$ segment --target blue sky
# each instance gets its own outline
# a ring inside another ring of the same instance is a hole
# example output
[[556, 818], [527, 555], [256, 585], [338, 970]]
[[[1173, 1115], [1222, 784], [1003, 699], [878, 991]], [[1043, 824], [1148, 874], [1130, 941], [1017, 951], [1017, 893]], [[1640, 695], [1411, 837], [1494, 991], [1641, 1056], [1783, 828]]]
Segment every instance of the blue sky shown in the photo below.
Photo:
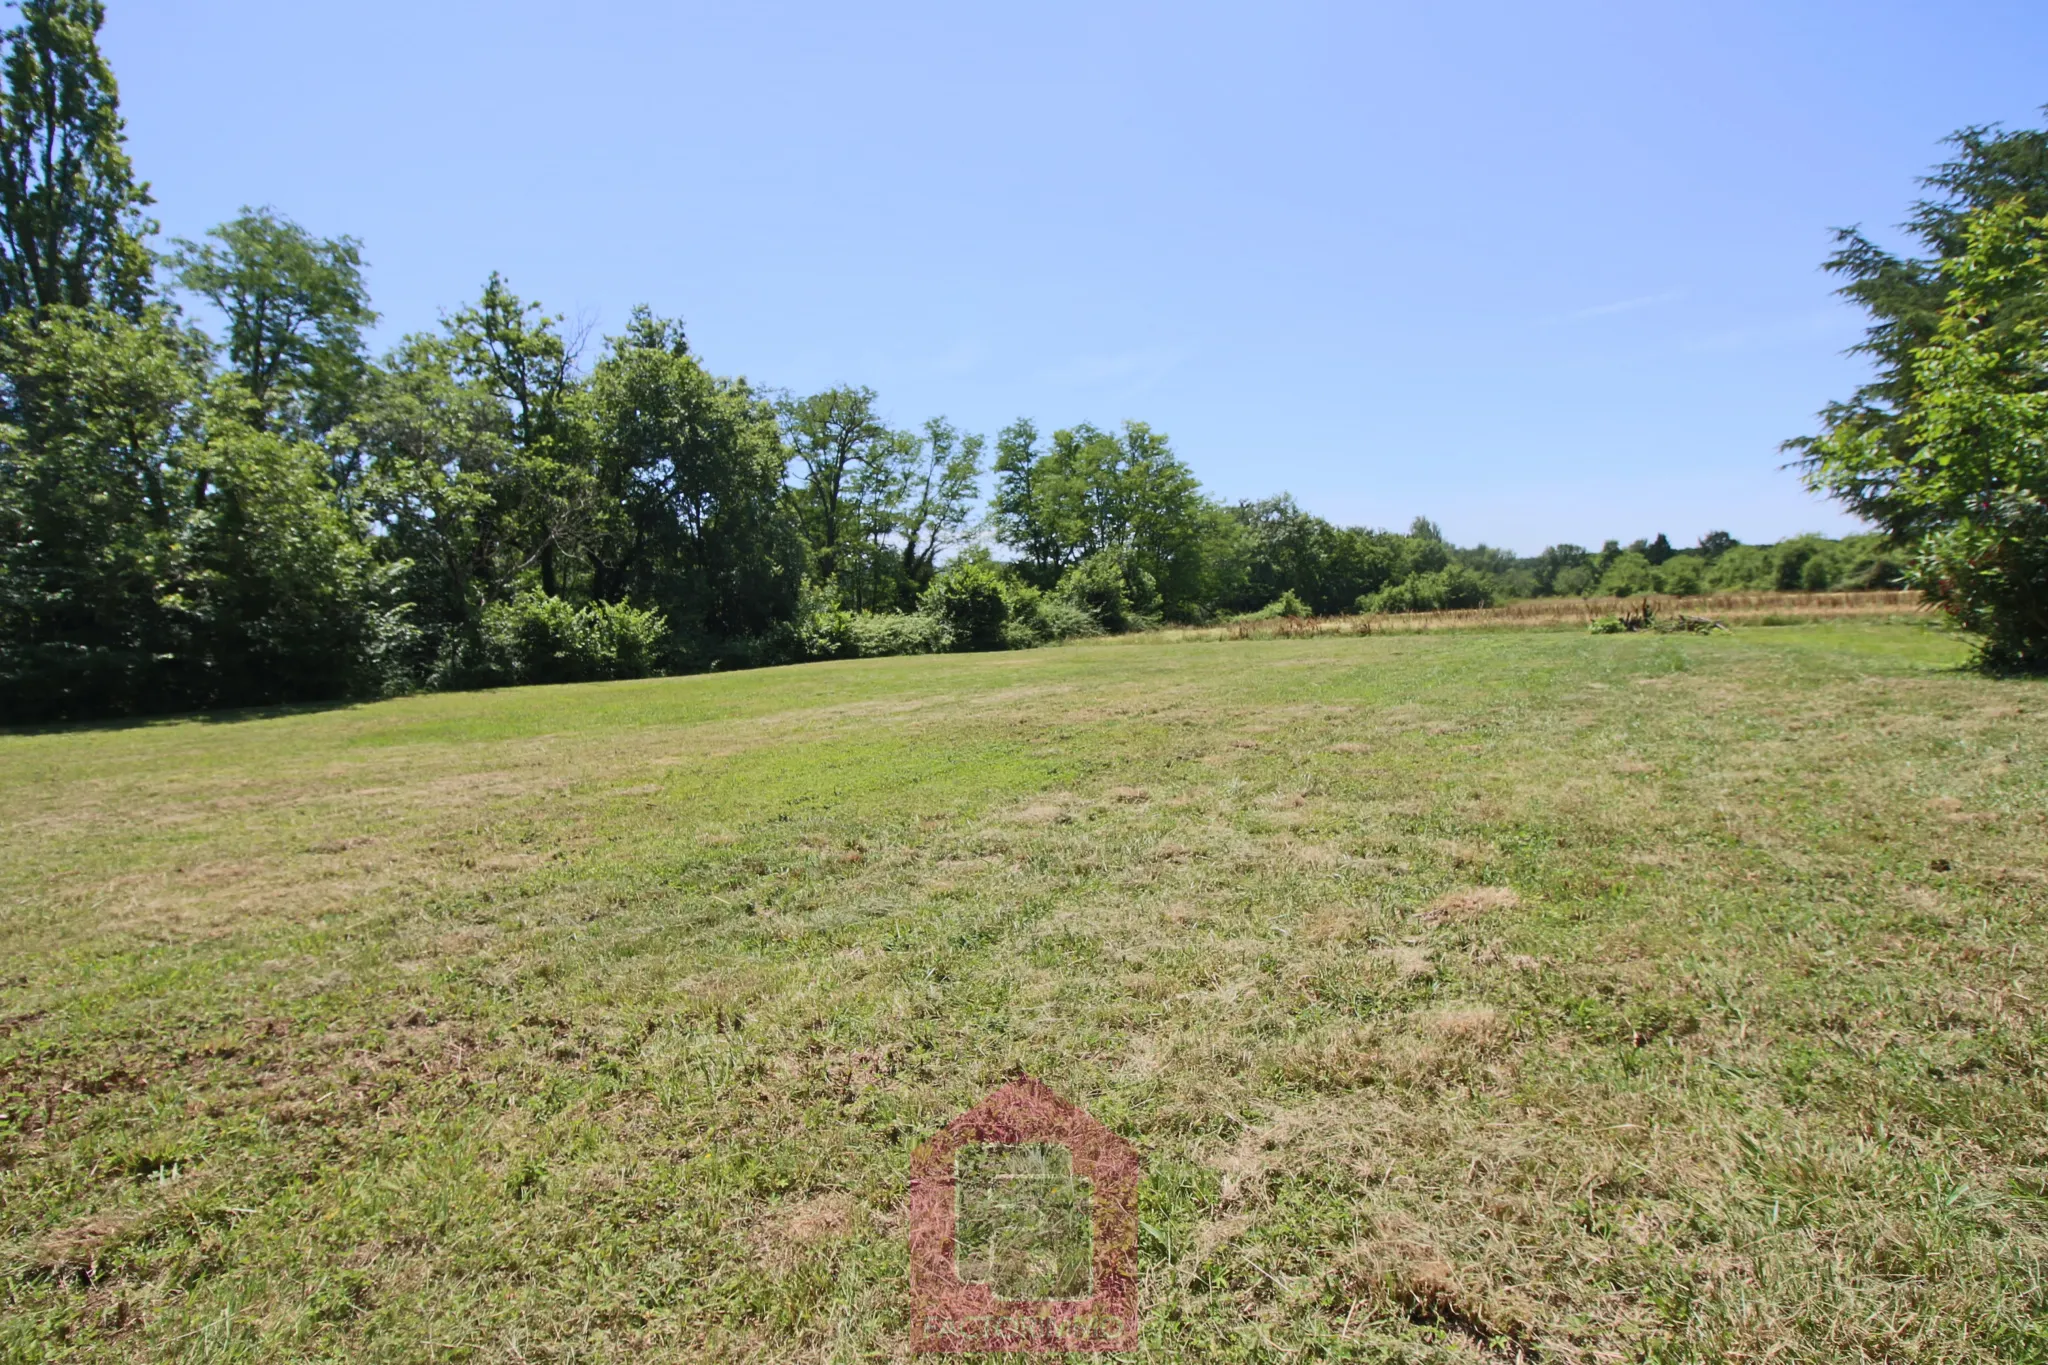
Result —
[[796, 390], [867, 383], [902, 426], [939, 412], [988, 434], [1021, 413], [1047, 425], [1149, 420], [1219, 497], [1286, 491], [1339, 522], [1396, 526], [1427, 513], [1455, 539], [1515, 547], [1727, 529], [1746, 541], [1853, 524], [1803, 492], [1776, 447], [1859, 379], [1858, 321], [1818, 269], [1834, 224], [1895, 224], [1947, 131], [1968, 123], [2030, 124], [2048, 98], [2048, 7], [2035, 3], [1631, 3], [830, 5], [632, 0], [111, 0], [103, 41], [120, 78], [133, 152], [167, 234], [196, 235], [246, 204], [272, 204], [317, 232], [362, 238], [385, 343], [473, 297], [489, 272], [602, 334], [639, 301], [681, 318], [713, 369]]

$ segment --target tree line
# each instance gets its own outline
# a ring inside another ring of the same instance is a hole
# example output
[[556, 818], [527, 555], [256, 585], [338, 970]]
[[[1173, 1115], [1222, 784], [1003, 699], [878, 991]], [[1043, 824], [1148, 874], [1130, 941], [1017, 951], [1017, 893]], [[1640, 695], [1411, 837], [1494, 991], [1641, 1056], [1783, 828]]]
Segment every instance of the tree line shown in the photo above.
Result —
[[[1026, 645], [1169, 620], [1469, 607], [1518, 596], [1886, 586], [1923, 571], [1899, 534], [1745, 547], [1721, 532], [1678, 550], [1664, 536], [1533, 555], [1453, 545], [1425, 518], [1401, 532], [1336, 526], [1282, 497], [1228, 504], [1208, 496], [1163, 433], [1141, 422], [1042, 428], [1022, 419], [987, 440], [940, 417], [898, 428], [862, 386], [797, 396], [708, 369], [677, 320], [636, 308], [616, 335], [591, 339], [492, 275], [475, 300], [374, 358], [364, 339], [375, 323], [357, 240], [319, 237], [267, 207], [156, 250], [150, 193], [127, 159], [115, 79], [98, 48], [99, 0], [26, 0], [4, 42], [0, 99], [0, 712], [16, 721], [384, 695], [416, 690], [629, 676], [858, 655]], [[1830, 433], [1803, 448], [1812, 476], [1882, 522], [1897, 496], [1838, 472], [1854, 440], [1912, 446], [1907, 378], [1829, 414]], [[1854, 240], [1838, 263], [1883, 323], [1871, 345], [1898, 370], [1947, 324], [1927, 322], [1934, 281]], [[1949, 227], [1948, 236], [2004, 262], [2019, 248]], [[1967, 149], [1980, 163], [2006, 156], [2012, 141], [1982, 134]], [[196, 304], [219, 322], [211, 333], [185, 311]], [[2023, 238], [2039, 224], [2000, 208]], [[2012, 289], [1983, 269], [1977, 287]]]

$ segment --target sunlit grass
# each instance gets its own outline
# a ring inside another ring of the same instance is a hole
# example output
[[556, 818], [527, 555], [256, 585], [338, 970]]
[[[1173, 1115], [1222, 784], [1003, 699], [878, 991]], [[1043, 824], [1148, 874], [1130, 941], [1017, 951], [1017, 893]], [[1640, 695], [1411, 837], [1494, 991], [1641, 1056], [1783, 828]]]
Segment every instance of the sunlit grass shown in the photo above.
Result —
[[[1678, 638], [1507, 632], [1051, 650], [842, 663], [723, 676], [419, 698], [328, 711], [0, 736], [0, 1359], [384, 1360], [871, 1359], [908, 1349], [903, 1204], [911, 1148], [1019, 1070], [1083, 1104], [1144, 1152], [1139, 1254], [1148, 1359], [1965, 1360], [2041, 1357], [2047, 1268], [2048, 687], [1969, 676], [1957, 642], [1923, 626], [1848, 623]], [[1058, 1199], [1030, 1239], [990, 1227], [988, 1272], [1060, 1283]]]

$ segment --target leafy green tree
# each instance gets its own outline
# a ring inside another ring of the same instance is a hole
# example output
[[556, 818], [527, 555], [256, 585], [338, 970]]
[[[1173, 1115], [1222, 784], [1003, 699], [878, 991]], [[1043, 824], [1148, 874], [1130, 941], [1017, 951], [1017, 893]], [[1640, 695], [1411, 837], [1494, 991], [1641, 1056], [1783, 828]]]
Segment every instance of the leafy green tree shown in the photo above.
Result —
[[[1948, 139], [1956, 154], [1921, 180], [1930, 195], [1916, 204], [1904, 227], [1925, 254], [1904, 257], [1883, 249], [1854, 227], [1838, 231], [1838, 248], [1825, 267], [1845, 280], [1838, 293], [1863, 307], [1871, 320], [1858, 351], [1873, 360], [1876, 375], [1846, 400], [1831, 404], [1821, 413], [1824, 435], [1787, 441], [1824, 487], [1854, 512], [1906, 541], [1933, 527], [1918, 499], [1902, 493], [1885, 469], [1911, 461], [1915, 439], [1910, 421], [1925, 387], [1915, 371], [1919, 358], [1935, 344], [1949, 314], [1974, 223], [1986, 212], [2016, 201], [2021, 218], [2048, 215], [2048, 130], [1971, 127]], [[1977, 304], [1987, 310], [1975, 324], [1999, 336], [2014, 330], [2025, 333], [2041, 320], [2042, 302], [2023, 291], [1979, 288]], [[1848, 441], [1869, 452], [1853, 464], [1843, 462], [1841, 452]]]
[[1610, 562], [1599, 579], [1598, 590], [1601, 594], [1618, 597], [1632, 597], [1659, 591], [1659, 581], [1656, 567], [1640, 550], [1624, 550]]
[[1221, 515], [1201, 495], [1192, 473], [1173, 455], [1166, 437], [1140, 422], [1126, 422], [1114, 436], [1086, 424], [1055, 431], [1042, 450], [1035, 425], [1022, 419], [999, 434], [995, 464], [997, 484], [991, 510], [999, 540], [1022, 553], [1021, 571], [1039, 587], [1053, 587], [1065, 572], [1093, 554], [1113, 550], [1156, 583], [1165, 613], [1178, 619], [1202, 613], [1209, 568], [1203, 549]]
[[1898, 541], [1918, 544], [1909, 578], [1961, 626], [1979, 636], [1981, 663], [1996, 670], [2048, 671], [2048, 217], [2026, 194], [2016, 194], [1997, 206], [1976, 211], [1959, 228], [1960, 241], [1939, 268], [1952, 290], [1928, 341], [1904, 353], [1882, 422], [1861, 411], [1837, 412], [1825, 433], [1804, 443], [1808, 482], [1875, 520]]
[[59, 306], [14, 318], [0, 347], [10, 421], [0, 431], [0, 692], [11, 715], [74, 716], [332, 697], [369, 686], [386, 620], [361, 527], [332, 498], [319, 448], [248, 428], [234, 404], [208, 400], [205, 344], [157, 306], [139, 317]]
[[281, 422], [324, 434], [346, 417], [359, 397], [367, 371], [361, 333], [377, 320], [367, 301], [359, 244], [354, 238], [318, 239], [270, 209], [244, 209], [238, 218], [213, 228], [202, 243], [177, 238], [174, 261], [182, 287], [210, 301], [225, 317], [227, 362], [246, 388], [253, 405], [253, 424], [261, 431]]
[[1403, 546], [1403, 562], [1397, 577], [1436, 573], [1452, 564], [1451, 548], [1438, 525], [1426, 517], [1418, 516], [1412, 522]]
[[1657, 581], [1659, 590], [1672, 595], [1685, 596], [1695, 595], [1704, 591], [1706, 577], [1703, 559], [1692, 554], [1678, 553], [1657, 566]]
[[680, 326], [640, 309], [590, 377], [589, 398], [601, 514], [588, 541], [601, 601], [631, 600], [661, 608], [675, 627], [695, 636], [738, 637], [759, 634], [794, 616], [805, 556], [799, 531], [781, 499], [784, 460], [775, 407], [741, 381], [713, 377], [689, 352]]
[[204, 437], [186, 458], [204, 459], [212, 489], [187, 517], [181, 538], [181, 598], [191, 614], [189, 668], [200, 675], [203, 701], [236, 705], [331, 698], [375, 690], [384, 681], [379, 646], [391, 637], [392, 621], [362, 525], [333, 498], [324, 453], [319, 447], [247, 425], [239, 411], [212, 404]]
[[864, 494], [887, 486], [885, 464], [894, 450], [892, 433], [876, 412], [876, 394], [869, 388], [836, 387], [810, 396], [783, 399], [778, 408], [791, 460], [802, 466], [803, 478], [795, 493], [816, 555], [820, 578], [830, 580], [839, 572], [845, 542], [861, 539], [867, 522]]
[[23, 718], [123, 713], [145, 708], [153, 693], [183, 694], [187, 689], [166, 676], [166, 660], [183, 656], [188, 622], [178, 607], [180, 537], [194, 493], [176, 451], [204, 384], [204, 343], [160, 309], [150, 309], [139, 323], [103, 309], [76, 309], [59, 304], [34, 317], [19, 314], [0, 333], [0, 375], [5, 375], [7, 420], [0, 430], [0, 692], [9, 714]]
[[943, 416], [927, 420], [919, 439], [898, 454], [895, 470], [893, 529], [899, 538], [903, 579], [920, 589], [932, 579], [938, 554], [960, 543], [970, 523], [982, 469], [984, 438], [977, 434], [962, 435]]
[[1141, 570], [1134, 573], [1121, 552], [1104, 550], [1086, 558], [1065, 573], [1057, 585], [1056, 593], [1086, 611], [1103, 630], [1119, 633], [1137, 628], [1155, 615], [1158, 605], [1157, 586]]
[[141, 240], [156, 229], [141, 214], [151, 202], [147, 186], [136, 182], [125, 148], [115, 77], [96, 45], [105, 10], [99, 0], [20, 0], [21, 22], [0, 38], [6, 90], [0, 96], [0, 310], [101, 307], [139, 318], [150, 286], [150, 257]]
[[1400, 572], [1406, 560], [1400, 538], [1356, 528], [1341, 528], [1301, 510], [1291, 497], [1286, 495], [1237, 504], [1230, 514], [1243, 530], [1239, 550], [1243, 563], [1241, 578], [1219, 602], [1225, 609], [1242, 612], [1258, 609], [1291, 592], [1318, 614], [1338, 614], [1350, 610], [1357, 599], [1384, 586]]
[[500, 404], [510, 445], [516, 454], [504, 525], [525, 551], [524, 564], [535, 567], [541, 592], [557, 596], [562, 587], [561, 554], [580, 532], [580, 514], [587, 508], [589, 491], [584, 482], [585, 457], [577, 415], [576, 345], [560, 331], [561, 317], [548, 315], [538, 304], [522, 301], [494, 271], [477, 303], [456, 312], [445, 324], [448, 363], [458, 377], [480, 386]]
[[476, 660], [482, 611], [489, 603], [509, 597], [524, 553], [513, 524], [520, 497], [518, 454], [502, 402], [484, 386], [467, 382], [457, 373], [446, 338], [418, 334], [405, 339], [373, 374], [360, 412], [346, 432], [364, 469], [363, 502], [381, 530], [376, 545], [402, 575], [401, 597], [413, 604], [413, 620], [419, 631], [410, 664], [422, 686], [454, 685]]
[[[1560, 577], [1570, 571], [1587, 565], [1591, 558], [1590, 552], [1576, 544], [1562, 543], [1546, 547], [1534, 560], [1532, 575], [1533, 585], [1537, 596], [1571, 595]], [[1585, 577], [1590, 581], [1590, 573]]]

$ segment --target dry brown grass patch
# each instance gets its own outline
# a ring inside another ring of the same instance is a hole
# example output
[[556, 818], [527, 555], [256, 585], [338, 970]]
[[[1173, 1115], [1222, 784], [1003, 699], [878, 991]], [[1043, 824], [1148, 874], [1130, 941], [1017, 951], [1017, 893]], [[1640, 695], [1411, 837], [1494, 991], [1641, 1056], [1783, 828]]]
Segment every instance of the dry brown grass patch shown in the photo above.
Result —
[[777, 1208], [762, 1221], [753, 1238], [759, 1259], [772, 1269], [786, 1272], [800, 1261], [832, 1243], [846, 1239], [860, 1223], [861, 1205], [851, 1196], [841, 1192], [830, 1192]]
[[140, 1221], [140, 1215], [132, 1211], [95, 1215], [47, 1234], [36, 1246], [31, 1258], [31, 1270], [57, 1280], [78, 1279], [90, 1284], [98, 1277], [101, 1259], [117, 1248]]
[[1519, 1361], [1535, 1358], [1529, 1338], [1532, 1311], [1508, 1295], [1492, 1292], [1480, 1276], [1464, 1274], [1430, 1243], [1395, 1236], [1356, 1244], [1338, 1259], [1338, 1269], [1352, 1291], [1395, 1310], [1419, 1325], [1437, 1328], [1495, 1358]]
[[1434, 975], [1437, 968], [1428, 950], [1411, 946], [1395, 946], [1375, 950], [1368, 955], [1368, 960], [1390, 972], [1403, 982], [1411, 982], [1426, 979]]
[[1505, 887], [1477, 887], [1446, 894], [1433, 901], [1423, 916], [1427, 921], [1471, 921], [1488, 915], [1518, 908], [1521, 902], [1519, 896], [1513, 889]]
[[1328, 907], [1311, 913], [1303, 922], [1301, 933], [1305, 940], [1314, 943], [1339, 943], [1352, 941], [1365, 935], [1368, 931], [1366, 917], [1351, 907]]

